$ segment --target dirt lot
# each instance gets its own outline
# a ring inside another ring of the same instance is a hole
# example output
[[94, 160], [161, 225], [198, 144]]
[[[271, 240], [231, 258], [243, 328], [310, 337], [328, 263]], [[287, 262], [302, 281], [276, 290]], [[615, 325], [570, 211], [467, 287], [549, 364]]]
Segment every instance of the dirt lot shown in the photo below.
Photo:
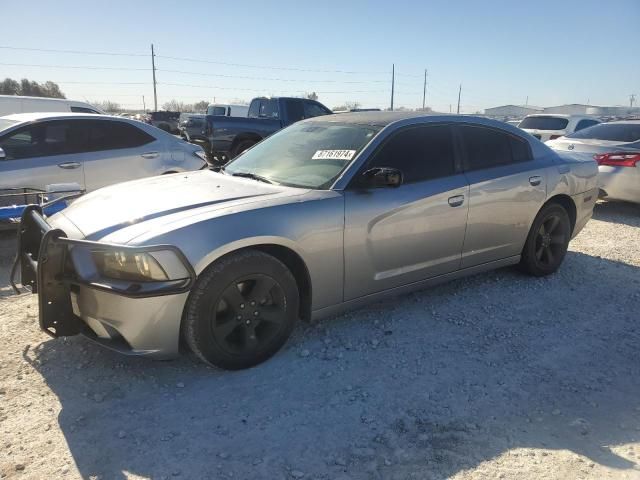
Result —
[[597, 204], [595, 217], [573, 243], [560, 273], [544, 279], [529, 278], [509, 269], [484, 274], [379, 304], [313, 325], [301, 325], [285, 350], [264, 365], [247, 371], [229, 373], [204, 367], [188, 356], [172, 362], [156, 362], [114, 354], [80, 337], [53, 340], [38, 330], [34, 295], [11, 296], [6, 280], [14, 239], [4, 234], [0, 241], [0, 478], [64, 478], [411, 479], [452, 478], [459, 479], [640, 478], [640, 209], [627, 204]]

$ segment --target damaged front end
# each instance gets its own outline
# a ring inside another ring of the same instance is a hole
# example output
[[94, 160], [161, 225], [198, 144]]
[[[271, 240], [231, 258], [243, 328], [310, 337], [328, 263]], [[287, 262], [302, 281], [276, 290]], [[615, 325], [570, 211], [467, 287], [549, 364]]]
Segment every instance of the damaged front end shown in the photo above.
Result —
[[[68, 336], [83, 334], [120, 351], [127, 350], [132, 353], [152, 350], [146, 346], [136, 349], [136, 341], [142, 338], [140, 324], [135, 326], [135, 335], [129, 333], [126, 326], [137, 320], [128, 320], [121, 323], [107, 314], [103, 320], [99, 314], [116, 304], [132, 309], [152, 311], [153, 298], [187, 293], [195, 281], [196, 275], [190, 263], [178, 248], [170, 245], [130, 246], [67, 238], [65, 231], [53, 227], [45, 220], [42, 208], [36, 204], [25, 207], [21, 220], [18, 236], [18, 252], [11, 275], [12, 287], [18, 292], [16, 277], [19, 269], [22, 285], [38, 295], [39, 305], [39, 322], [41, 329], [53, 337]], [[107, 330], [114, 333], [110, 338], [105, 338], [104, 329], [91, 327], [91, 321], [102, 321]], [[126, 348], [117, 348], [113, 340], [125, 340]], [[83, 293], [92, 302], [81, 302]], [[96, 303], [95, 298], [102, 298], [102, 305]], [[140, 322], [142, 315], [130, 315], [138, 317]]]

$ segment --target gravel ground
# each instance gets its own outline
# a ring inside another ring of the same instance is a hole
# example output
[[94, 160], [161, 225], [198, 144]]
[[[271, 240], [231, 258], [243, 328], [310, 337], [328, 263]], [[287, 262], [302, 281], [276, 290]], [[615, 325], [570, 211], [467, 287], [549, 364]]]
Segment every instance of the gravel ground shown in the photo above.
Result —
[[34, 295], [11, 296], [6, 280], [14, 239], [5, 234], [0, 240], [0, 478], [91, 478], [382, 479], [593, 478], [640, 479], [640, 315], [640, 209], [627, 204], [599, 203], [594, 218], [572, 244], [560, 273], [539, 280], [505, 269], [454, 282], [317, 323], [301, 325], [283, 351], [266, 364], [233, 374], [205, 367], [188, 356], [167, 363], [115, 355], [81, 337], [53, 340], [38, 330]]

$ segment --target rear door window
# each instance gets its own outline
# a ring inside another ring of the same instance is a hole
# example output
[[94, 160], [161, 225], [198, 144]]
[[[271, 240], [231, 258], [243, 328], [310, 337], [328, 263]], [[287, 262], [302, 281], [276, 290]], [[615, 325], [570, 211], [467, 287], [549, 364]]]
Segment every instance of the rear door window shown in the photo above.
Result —
[[383, 167], [398, 168], [403, 174], [403, 183], [413, 183], [453, 175], [455, 171], [455, 157], [452, 131], [450, 125], [431, 125], [405, 128], [393, 134], [378, 151], [366, 168]]
[[71, 112], [80, 113], [82, 113], [99, 114], [100, 113], [92, 109], [84, 107], [71, 106], [70, 108]]
[[598, 121], [594, 120], [587, 119], [583, 119], [578, 122], [576, 126], [575, 131], [583, 130], [584, 129], [595, 125], [599, 123]]
[[318, 104], [314, 102], [305, 101], [304, 104], [304, 118], [310, 118], [323, 115], [331, 113], [327, 111]]
[[138, 147], [154, 141], [154, 137], [134, 126], [123, 122], [103, 120], [105, 121], [90, 121], [88, 126], [89, 128], [89, 147], [90, 151], [97, 151]]
[[287, 115], [287, 120], [291, 123], [293, 123], [303, 119], [305, 117], [303, 104], [302, 100], [296, 100], [293, 99], [284, 101]]
[[510, 164], [516, 162], [522, 162], [530, 159], [531, 155], [528, 143], [523, 139], [495, 129], [478, 126], [463, 125], [459, 127], [464, 153], [464, 165], [466, 171], [476, 170]]
[[569, 120], [566, 118], [550, 116], [537, 116], [535, 117], [528, 117], [522, 120], [518, 127], [524, 129], [551, 130], [562, 130], [567, 127]]

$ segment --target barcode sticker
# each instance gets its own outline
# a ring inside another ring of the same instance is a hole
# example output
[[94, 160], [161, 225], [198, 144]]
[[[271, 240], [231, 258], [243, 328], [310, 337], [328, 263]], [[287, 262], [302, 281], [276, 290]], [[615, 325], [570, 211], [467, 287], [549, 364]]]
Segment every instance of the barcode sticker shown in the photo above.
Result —
[[312, 157], [313, 160], [319, 160], [332, 159], [343, 160], [347, 161], [352, 159], [357, 151], [354, 150], [317, 150]]

